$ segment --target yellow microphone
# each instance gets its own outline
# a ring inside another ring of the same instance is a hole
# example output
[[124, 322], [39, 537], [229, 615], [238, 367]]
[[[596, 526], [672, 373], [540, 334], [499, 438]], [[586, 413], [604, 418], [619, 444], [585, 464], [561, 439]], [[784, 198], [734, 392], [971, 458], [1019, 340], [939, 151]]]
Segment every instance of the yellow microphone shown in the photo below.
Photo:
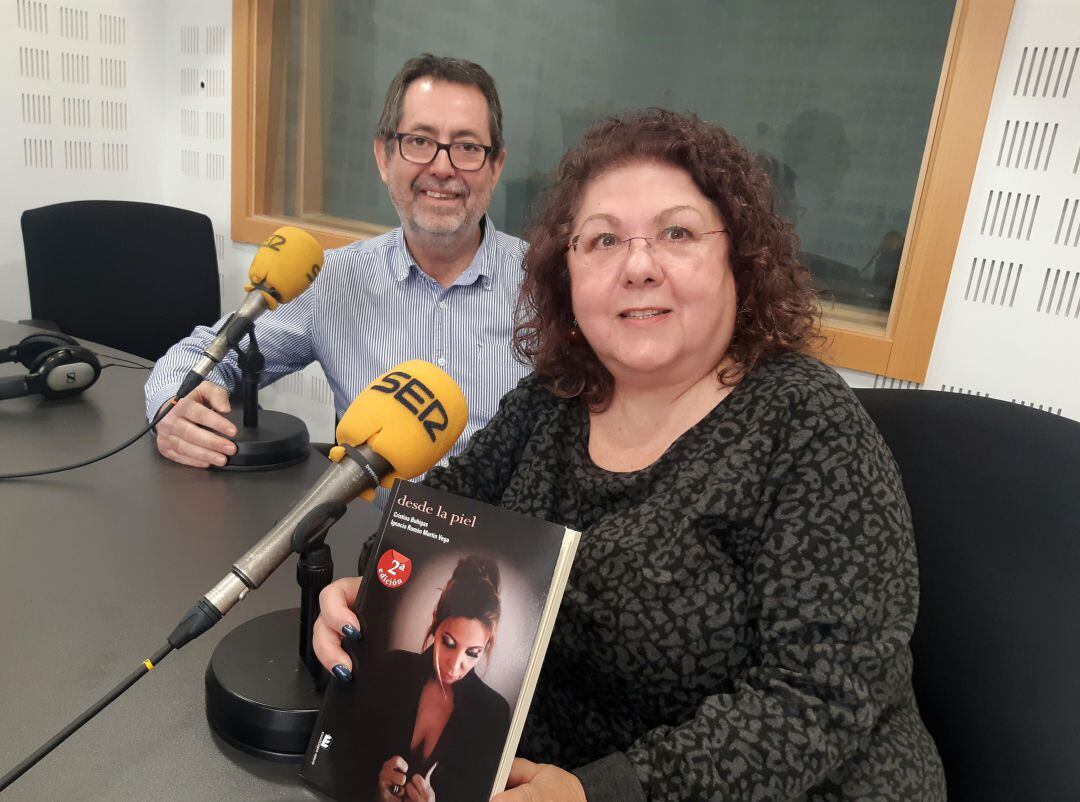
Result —
[[176, 395], [177, 400], [184, 397], [203, 381], [232, 348], [236, 346], [251, 330], [256, 319], [267, 310], [272, 310], [298, 296], [315, 280], [323, 265], [323, 249], [308, 232], [287, 225], [278, 229], [260, 246], [249, 269], [249, 282], [244, 288], [248, 294], [237, 311], [231, 315], [194, 367], [189, 371]]
[[[365, 443], [392, 467], [380, 476], [379, 485], [389, 488], [397, 478], [410, 479], [428, 470], [446, 454], [461, 434], [467, 420], [467, 404], [463, 393], [451, 377], [433, 364], [420, 360], [412, 360], [398, 365], [370, 384], [357, 398], [341, 418], [336, 430], [337, 445], [329, 453], [329, 458], [337, 463], [346, 455], [348, 449]], [[374, 496], [374, 487], [363, 492], [363, 497], [370, 501]]]
[[252, 590], [256, 589], [294, 552], [303, 552], [309, 532], [319, 537], [344, 513], [344, 505], [361, 495], [370, 500], [378, 486], [388, 486], [397, 478], [411, 479], [432, 467], [446, 454], [463, 431], [468, 416], [465, 395], [450, 376], [434, 365], [417, 359], [397, 365], [370, 384], [347, 409], [337, 428], [337, 445], [330, 450], [331, 464], [316, 483], [256, 545], [232, 565], [231, 571], [190, 609], [168, 640], [177, 649], [212, 626]]
[[323, 249], [307, 231], [291, 226], [285, 226], [276, 230], [259, 248], [249, 270], [249, 282], [244, 288], [248, 293], [258, 289], [270, 310], [299, 296], [315, 279], [323, 266]]

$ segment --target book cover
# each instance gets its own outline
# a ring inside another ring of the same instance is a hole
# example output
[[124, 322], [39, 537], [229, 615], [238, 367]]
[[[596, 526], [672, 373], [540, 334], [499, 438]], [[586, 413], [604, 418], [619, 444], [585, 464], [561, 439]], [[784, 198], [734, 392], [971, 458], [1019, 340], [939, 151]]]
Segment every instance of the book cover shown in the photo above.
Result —
[[361, 642], [342, 642], [353, 661], [352, 682], [331, 681], [300, 773], [306, 781], [335, 799], [382, 802], [413, 798], [443, 802], [478, 802], [503, 789], [518, 742], [579, 537], [574, 530], [402, 480], [395, 485], [365, 569], [355, 608], [364, 636]]

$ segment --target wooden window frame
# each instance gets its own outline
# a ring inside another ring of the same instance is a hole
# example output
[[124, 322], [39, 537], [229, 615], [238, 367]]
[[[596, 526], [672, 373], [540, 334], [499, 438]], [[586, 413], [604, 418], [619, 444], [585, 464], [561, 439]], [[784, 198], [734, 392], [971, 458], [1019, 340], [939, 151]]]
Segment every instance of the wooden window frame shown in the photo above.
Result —
[[[957, 0], [916, 188], [895, 294], [884, 332], [825, 324], [828, 343], [824, 358], [836, 366], [922, 383], [926, 374], [957, 247], [1015, 0]], [[321, 94], [318, 67], [305, 70], [298, 88], [297, 149], [302, 161], [293, 186], [293, 204], [300, 214], [295, 217], [269, 215], [265, 210], [281, 207], [283, 181], [266, 182], [271, 168], [282, 178], [285, 165], [275, 164], [260, 170], [283, 137], [278, 115], [266, 115], [266, 110], [285, 103], [281, 65], [270, 59], [267, 45], [282, 47], [285, 26], [280, 24], [281, 7], [272, 0], [233, 0], [232, 240], [260, 244], [280, 225], [296, 225], [311, 232], [325, 248], [338, 247], [385, 232], [386, 227], [362, 224], [322, 214]], [[301, 20], [300, 47], [317, 53], [322, 36], [313, 2]], [[259, 119], [272, 119], [270, 126], [258, 127]], [[280, 194], [273, 198], [270, 185]]]

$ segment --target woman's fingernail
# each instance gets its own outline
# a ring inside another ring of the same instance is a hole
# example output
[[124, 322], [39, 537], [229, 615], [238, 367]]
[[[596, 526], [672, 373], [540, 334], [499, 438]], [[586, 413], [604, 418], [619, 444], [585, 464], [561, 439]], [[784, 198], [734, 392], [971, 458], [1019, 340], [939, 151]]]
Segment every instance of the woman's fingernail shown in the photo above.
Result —
[[361, 631], [349, 624], [345, 624], [342, 628], [342, 631], [346, 638], [355, 641], [361, 641], [363, 636]]
[[338, 664], [332, 668], [332, 672], [340, 681], [349, 682], [352, 678], [352, 672], [342, 664]]

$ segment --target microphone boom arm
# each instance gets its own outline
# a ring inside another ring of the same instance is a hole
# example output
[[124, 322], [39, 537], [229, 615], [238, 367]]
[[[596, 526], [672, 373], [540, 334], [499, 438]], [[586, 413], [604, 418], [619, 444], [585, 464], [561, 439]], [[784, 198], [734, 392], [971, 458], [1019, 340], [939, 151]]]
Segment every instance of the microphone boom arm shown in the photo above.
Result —
[[[299, 553], [324, 536], [330, 525], [340, 517], [340, 506], [366, 490], [378, 487], [381, 479], [393, 470], [393, 466], [364, 443], [358, 447], [345, 446], [347, 457], [331, 465], [314, 485], [268, 533], [233, 564], [231, 571], [206, 593], [185, 615], [168, 640], [177, 649], [212, 627], [252, 590], [257, 589], [294, 552]], [[314, 511], [322, 511], [323, 521], [311, 520]]]

